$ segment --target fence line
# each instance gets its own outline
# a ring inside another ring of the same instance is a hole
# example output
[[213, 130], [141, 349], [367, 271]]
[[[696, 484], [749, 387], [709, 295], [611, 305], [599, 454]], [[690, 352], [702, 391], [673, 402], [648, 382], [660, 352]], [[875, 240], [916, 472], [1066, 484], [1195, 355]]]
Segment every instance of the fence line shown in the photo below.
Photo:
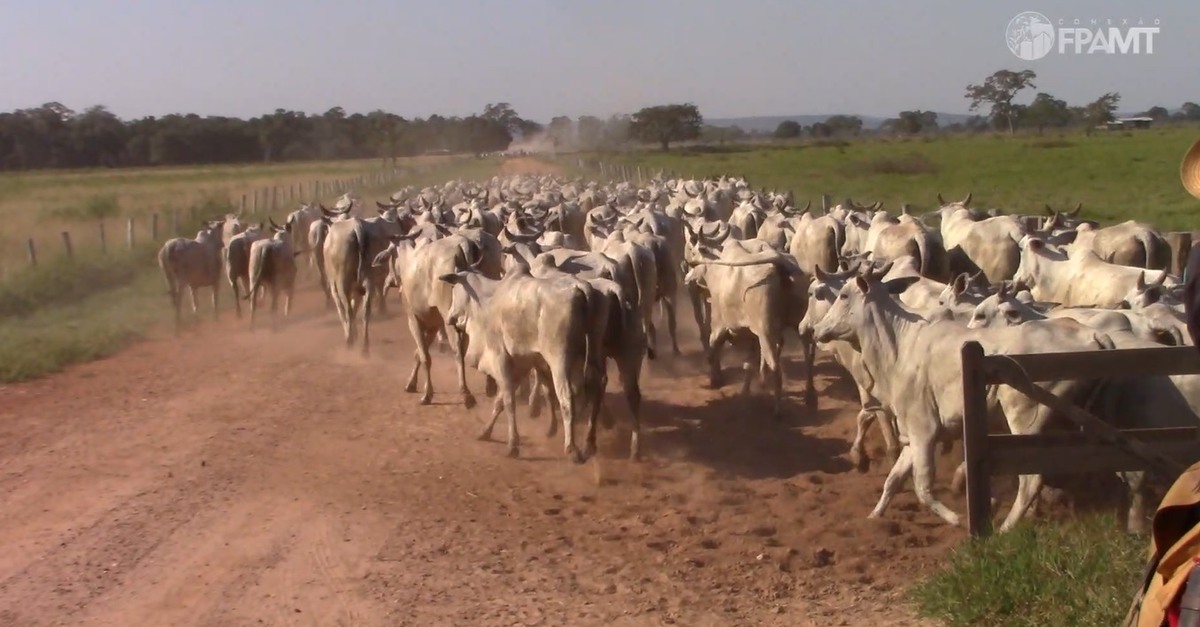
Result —
[[[229, 207], [244, 217], [263, 217], [281, 209], [289, 208], [309, 190], [312, 201], [324, 201], [356, 190], [387, 185], [418, 171], [419, 167], [390, 167], [384, 170], [356, 176], [327, 179], [315, 179], [310, 182], [296, 182], [259, 188], [246, 192], [240, 192], [229, 197]], [[133, 250], [143, 237], [151, 241], [189, 234], [183, 232], [188, 224], [197, 224], [201, 216], [199, 207], [193, 205], [188, 208], [188, 223], [183, 222], [182, 207], [177, 206], [125, 219], [125, 250]], [[74, 258], [78, 245], [94, 240], [102, 255], [110, 251], [106, 220], [97, 221], [96, 240], [75, 238], [69, 229], [60, 232], [62, 251], [68, 258]], [[44, 258], [44, 251], [39, 250], [35, 237], [31, 236], [26, 239], [26, 253], [28, 265], [35, 268]], [[160, 219], [165, 219], [169, 225], [168, 232], [161, 232]], [[5, 277], [11, 269], [5, 266]], [[138, 228], [138, 221], [145, 225]]]
[[[992, 522], [990, 478], [995, 474], [1060, 474], [1090, 472], [1153, 471], [1170, 482], [1184, 469], [1200, 459], [1200, 440], [1196, 426], [1143, 429], [1118, 429], [1089, 412], [1033, 384], [1045, 381], [1200, 374], [1200, 354], [1191, 346], [1031, 354], [986, 355], [979, 342], [965, 342], [960, 350], [964, 403], [963, 437], [969, 533], [977, 537], [991, 534]], [[1056, 411], [1077, 428], [1067, 432], [1016, 435], [988, 433], [987, 386], [1000, 384], [1010, 386], [1036, 402]]]

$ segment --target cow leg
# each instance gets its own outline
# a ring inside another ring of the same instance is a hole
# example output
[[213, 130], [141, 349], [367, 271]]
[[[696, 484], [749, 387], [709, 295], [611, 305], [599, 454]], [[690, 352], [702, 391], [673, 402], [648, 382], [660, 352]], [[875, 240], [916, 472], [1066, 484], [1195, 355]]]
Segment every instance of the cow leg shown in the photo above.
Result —
[[248, 293], [250, 313], [249, 320], [251, 332], [255, 329], [256, 313], [259, 299], [258, 298], [258, 290], [262, 288], [256, 288]]
[[605, 396], [607, 385], [607, 377], [602, 374], [594, 382], [591, 391], [582, 395], [580, 406], [589, 409], [587, 434], [585, 442], [584, 457], [589, 458], [597, 452], [596, 434], [599, 413], [603, 410], [603, 400]]
[[677, 339], [677, 328], [676, 311], [674, 295], [665, 297], [661, 299], [661, 307], [662, 315], [666, 320], [668, 331], [672, 346], [672, 351], [674, 356], [680, 356], [681, 354]]
[[815, 365], [816, 343], [813, 338], [811, 332], [800, 335], [800, 344], [805, 364], [805, 404], [807, 411], [815, 413], [818, 409], [819, 402], [815, 386]]
[[931, 509], [941, 518], [952, 525], [959, 525], [960, 519], [958, 515], [935, 498], [932, 489], [935, 474], [935, 462], [936, 442], [931, 438], [925, 438], [915, 442], [909, 448], [913, 450], [913, 476], [914, 488], [919, 501]]
[[271, 290], [271, 326], [273, 331], [278, 331], [278, 311], [279, 289], [272, 283]]
[[558, 403], [557, 397], [553, 388], [545, 382], [551, 380], [549, 373], [539, 373], [536, 369], [530, 373], [530, 377], [536, 377], [535, 382], [530, 385], [548, 407], [549, 418], [546, 435], [548, 438], [557, 435], [558, 431], [558, 427], [559, 411], [561, 407]]
[[198, 311], [196, 288], [190, 285], [188, 287], [191, 305], [192, 306], [193, 318], [198, 319], [199, 316]]
[[864, 408], [859, 411], [856, 417], [857, 428], [855, 436], [850, 448], [849, 456], [851, 461], [859, 472], [866, 472], [869, 467], [869, 459], [865, 451], [864, 441], [865, 435], [871, 424], [876, 418], [876, 414], [874, 410]]
[[472, 409], [476, 404], [476, 400], [467, 385], [465, 374], [466, 370], [465, 363], [465, 353], [467, 346], [467, 339], [465, 334], [451, 327], [441, 329], [446, 335], [454, 338], [452, 345], [456, 355], [456, 363], [460, 392], [463, 396], [465, 409]]
[[641, 459], [640, 450], [641, 428], [640, 413], [641, 395], [639, 378], [640, 372], [640, 356], [636, 362], [632, 362], [628, 365], [624, 365], [619, 361], [617, 365], [619, 377], [630, 409], [632, 424], [630, 447], [630, 460], [635, 462]]
[[774, 417], [777, 421], [783, 418], [783, 384], [781, 362], [782, 343], [777, 341], [773, 341], [767, 337], [760, 337], [759, 344], [759, 351], [766, 364], [768, 380], [773, 389], [774, 397]]
[[754, 343], [746, 348], [748, 353], [747, 358], [742, 364], [743, 376], [743, 383], [741, 393], [744, 396], [749, 396], [751, 391], [751, 385], [755, 370], [753, 364], [758, 363], [761, 368], [765, 356], [759, 349], [759, 343]]
[[501, 377], [501, 399], [508, 412], [509, 418], [508, 446], [507, 455], [512, 458], [519, 457], [519, 436], [517, 426], [514, 377], [511, 368], [506, 364], [502, 366]]
[[562, 415], [562, 421], [564, 432], [564, 452], [574, 463], [582, 463], [587, 460], [576, 446], [574, 439], [574, 424], [576, 416], [575, 400], [571, 385], [569, 365], [560, 360], [550, 365], [550, 373], [554, 389]]
[[372, 290], [369, 286], [362, 298], [364, 299], [362, 306], [363, 313], [361, 347], [363, 357], [369, 357], [369, 329], [372, 312], [371, 311], [373, 305]]
[[498, 386], [496, 380], [492, 376], [488, 375], [485, 378], [485, 395], [489, 397], [495, 397], [498, 393]]
[[419, 322], [414, 316], [408, 315], [408, 327], [416, 345], [414, 352], [414, 362], [410, 376], [404, 388], [405, 392], [411, 393], [415, 393], [417, 389], [417, 379], [419, 370], [427, 358], [421, 355], [428, 355], [428, 347], [424, 343], [424, 333], [420, 326]]
[[709, 320], [706, 315], [706, 304], [702, 293], [698, 287], [689, 284], [688, 289], [688, 294], [697, 326], [703, 350], [708, 353], [711, 344], [710, 341], [711, 330]]
[[211, 287], [212, 293], [213, 321], [219, 321], [219, 282], [214, 282]]
[[951, 491], [954, 493], [964, 493], [966, 476], [966, 466], [965, 461], [958, 465], [952, 478], [951, 485]]
[[499, 416], [504, 411], [504, 405], [503, 398], [498, 396], [494, 401], [492, 415], [485, 429], [478, 435], [477, 439], [484, 441], [490, 441], [495, 424]]
[[1118, 473], [1119, 477], [1127, 484], [1129, 491], [1129, 508], [1127, 514], [1127, 532], [1135, 534], [1142, 534], [1146, 532], [1146, 505], [1147, 490], [1145, 480], [1145, 472], [1138, 472]]
[[1043, 479], [1041, 475], [1020, 475], [1018, 479], [1018, 491], [1008, 515], [998, 531], [1003, 532], [1011, 530], [1027, 512], [1034, 501], [1038, 496], [1042, 487]]
[[429, 347], [436, 331], [432, 331], [420, 330], [421, 335], [418, 341], [417, 356], [417, 363], [414, 369], [414, 374], [412, 378], [413, 388], [415, 392], [415, 379], [416, 367], [420, 367], [423, 372], [425, 379], [425, 384], [424, 391], [420, 400], [420, 405], [427, 405], [431, 404], [434, 391], [433, 390], [431, 372], [431, 357], [429, 351]]
[[880, 518], [894, 496], [912, 469], [913, 465], [913, 453], [911, 445], [906, 445], [902, 449], [896, 461], [893, 465], [884, 483], [883, 491], [877, 504], [867, 518]]
[[725, 329], [714, 329], [709, 339], [707, 348], [710, 373], [710, 388], [717, 389], [721, 387], [721, 363], [720, 358], [723, 345], [729, 340], [730, 332]]
[[889, 411], [881, 407], [875, 409], [888, 456], [893, 461], [897, 458], [902, 447], [896, 419], [894, 415]]
[[[525, 380], [528, 391], [528, 400], [530, 417], [535, 418], [541, 415], [542, 407], [546, 393], [546, 389], [541, 384], [542, 378], [535, 368]], [[552, 418], [550, 435], [556, 434], [556, 423]]]
[[235, 305], [236, 318], [241, 319], [242, 317], [242, 312], [240, 302], [241, 297], [238, 285], [238, 279], [234, 277], [229, 280], [233, 295], [233, 301]]

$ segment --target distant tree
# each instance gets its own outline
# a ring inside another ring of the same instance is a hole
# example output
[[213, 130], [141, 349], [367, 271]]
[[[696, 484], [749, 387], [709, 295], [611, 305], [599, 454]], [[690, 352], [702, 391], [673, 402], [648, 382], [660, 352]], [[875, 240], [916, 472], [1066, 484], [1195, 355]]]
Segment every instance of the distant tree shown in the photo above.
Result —
[[699, 137], [700, 141], [711, 142], [715, 142], [722, 145], [728, 142], [743, 139], [747, 136], [747, 132], [738, 126], [721, 126], [703, 125]]
[[580, 116], [577, 122], [577, 136], [579, 144], [583, 147], [596, 147], [602, 142], [603, 136], [604, 122], [598, 118], [584, 115], [586, 116]]
[[1159, 106], [1153, 106], [1142, 114], [1143, 116], [1152, 118], [1156, 121], [1162, 121], [1170, 119], [1170, 112], [1165, 107]]
[[1057, 99], [1045, 92], [1039, 92], [1031, 104], [1026, 107], [1022, 107], [1018, 112], [1018, 119], [1023, 127], [1027, 125], [1036, 127], [1040, 136], [1046, 127], [1063, 127], [1071, 122], [1071, 114], [1065, 101]]
[[808, 127], [808, 130], [811, 137], [816, 138], [826, 138], [833, 135], [833, 131], [827, 122], [817, 122]]
[[1016, 123], [1013, 101], [1019, 92], [1027, 88], [1035, 88], [1036, 73], [1029, 69], [1016, 72], [1008, 70], [1000, 70], [990, 76], [980, 85], [969, 84], [966, 89], [966, 97], [971, 100], [970, 111], [976, 111], [982, 104], [990, 104], [990, 118], [998, 125], [1006, 126], [1010, 134], [1015, 133]]
[[826, 119], [825, 123], [829, 128], [832, 134], [843, 135], [856, 135], [861, 131], [863, 124], [862, 120], [859, 116], [841, 115], [834, 115]]
[[551, 121], [548, 127], [549, 134], [555, 146], [564, 146], [573, 143], [572, 133], [573, 129], [573, 123], [570, 117], [566, 116], [555, 116]]
[[1200, 120], [1200, 105], [1190, 101], [1183, 104], [1179, 112], [1179, 117], [1183, 119], [1183, 120], [1194, 121]]
[[898, 133], [909, 134], [915, 134], [928, 131], [936, 130], [938, 126], [936, 112], [917, 110], [901, 111], [897, 118], [889, 120], [888, 129]]
[[669, 150], [670, 142], [696, 139], [700, 133], [703, 119], [696, 105], [688, 103], [665, 105], [643, 108], [632, 116], [629, 128], [630, 137], [646, 142], [658, 142], [663, 151]]
[[778, 139], [792, 139], [800, 136], [803, 129], [802, 125], [793, 120], [786, 120], [779, 123], [772, 135]]
[[1085, 119], [1090, 127], [1098, 126], [1113, 121], [1115, 112], [1120, 98], [1120, 94], [1115, 92], [1110, 92], [1100, 96], [1097, 100], [1090, 103], [1085, 106], [1084, 111]]

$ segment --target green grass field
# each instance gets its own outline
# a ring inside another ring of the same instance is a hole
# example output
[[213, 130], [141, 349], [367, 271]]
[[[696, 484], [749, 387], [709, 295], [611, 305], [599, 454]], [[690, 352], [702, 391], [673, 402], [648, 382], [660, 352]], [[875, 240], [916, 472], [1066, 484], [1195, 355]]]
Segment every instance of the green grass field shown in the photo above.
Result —
[[[822, 193], [830, 194], [836, 204], [849, 196], [857, 202], [883, 201], [885, 207], [894, 211], [907, 202], [917, 211], [935, 209], [937, 192], [952, 200], [973, 192], [973, 206], [999, 207], [1011, 213], [1041, 213], [1045, 204], [1069, 209], [1082, 201], [1085, 215], [1106, 223], [1130, 218], [1147, 221], [1165, 231], [1200, 229], [1200, 202], [1186, 193], [1179, 180], [1179, 162], [1190, 145], [1200, 136], [1199, 127], [1172, 127], [1132, 132], [1098, 132], [1089, 137], [1080, 132], [1034, 136], [985, 135], [813, 142], [705, 150], [690, 148], [578, 156], [637, 168], [648, 178], [661, 170], [687, 176], [720, 174], [745, 175], [754, 187], [793, 189], [801, 205], [809, 198], [818, 207]], [[576, 156], [562, 156], [562, 163], [572, 163]]]

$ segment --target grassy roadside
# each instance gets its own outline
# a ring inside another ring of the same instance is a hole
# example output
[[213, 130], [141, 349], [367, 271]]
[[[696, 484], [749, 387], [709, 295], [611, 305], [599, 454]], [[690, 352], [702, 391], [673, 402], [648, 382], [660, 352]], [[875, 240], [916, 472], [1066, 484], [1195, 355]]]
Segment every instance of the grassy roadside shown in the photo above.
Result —
[[[45, 260], [38, 268], [19, 271], [0, 284], [0, 383], [17, 382], [60, 371], [70, 365], [110, 355], [169, 324], [173, 314], [155, 255], [162, 241], [143, 244], [130, 251], [102, 253], [90, 251], [81, 252], [73, 259], [62, 257]], [[387, 188], [358, 190], [364, 201], [387, 196], [396, 188], [409, 183], [420, 186], [444, 182], [451, 178], [480, 179], [492, 176], [498, 161], [469, 159], [439, 164]], [[227, 286], [223, 282], [220, 309], [222, 316], [233, 313]], [[200, 291], [202, 324], [207, 321], [208, 291]], [[199, 213], [207, 217], [222, 210], [206, 200]], [[187, 225], [184, 231], [194, 233], [198, 225]], [[282, 215], [272, 216], [280, 222]]]
[[1117, 625], [1124, 616], [1135, 591], [1146, 554], [1148, 540], [1124, 533], [1111, 516], [1094, 515], [1052, 523], [1027, 522], [1010, 532], [978, 541], [966, 542], [953, 552], [945, 569], [910, 590], [911, 598], [921, 613], [953, 627], [1039, 627], [1049, 625]]

